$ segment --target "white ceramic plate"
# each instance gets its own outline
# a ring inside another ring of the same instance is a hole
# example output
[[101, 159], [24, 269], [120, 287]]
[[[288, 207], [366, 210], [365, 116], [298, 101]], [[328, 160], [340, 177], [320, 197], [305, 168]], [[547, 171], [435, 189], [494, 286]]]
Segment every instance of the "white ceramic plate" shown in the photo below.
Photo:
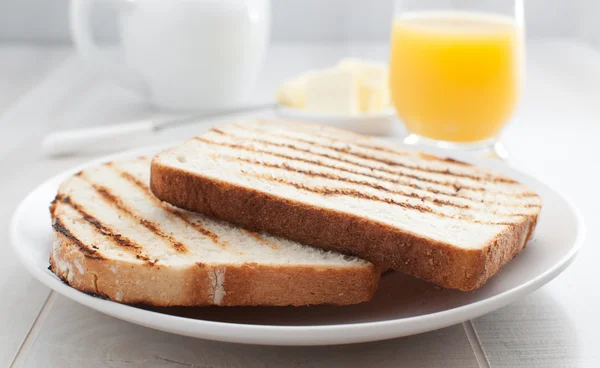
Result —
[[[84, 294], [66, 285], [47, 269], [51, 234], [51, 226], [48, 207], [61, 181], [83, 167], [78, 167], [50, 179], [29, 194], [15, 212], [11, 225], [11, 239], [14, 249], [27, 269], [42, 282], [61, 294], [93, 309], [130, 322], [156, 329], [193, 337], [242, 343], [281, 345], [319, 345], [364, 342], [400, 337], [441, 328], [474, 318], [501, 307], [537, 289], [554, 278], [570, 264], [583, 241], [584, 227], [580, 215], [565, 197], [534, 178], [505, 166], [501, 163], [482, 160], [470, 160], [477, 164], [493, 168], [530, 186], [541, 195], [544, 205], [535, 236], [524, 251], [479, 290], [468, 293], [442, 289], [398, 273], [384, 275], [379, 289], [371, 302], [353, 306], [338, 307], [328, 306], [302, 307], [222, 307], [146, 309], [125, 305]], [[90, 164], [155, 153], [163, 146], [132, 151], [108, 157]]]
[[311, 121], [339, 128], [350, 130], [360, 134], [380, 136], [390, 135], [393, 131], [396, 120], [396, 114], [393, 108], [389, 108], [383, 111], [375, 113], [365, 113], [357, 115], [346, 115], [324, 114], [316, 113], [299, 109], [278, 105], [275, 112], [282, 117], [287, 119], [303, 121]]

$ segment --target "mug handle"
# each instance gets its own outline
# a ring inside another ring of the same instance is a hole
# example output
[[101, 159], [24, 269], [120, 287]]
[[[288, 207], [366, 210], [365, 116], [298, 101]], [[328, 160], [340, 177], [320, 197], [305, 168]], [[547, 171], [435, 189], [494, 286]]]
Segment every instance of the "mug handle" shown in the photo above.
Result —
[[70, 13], [70, 30], [75, 47], [82, 56], [93, 64], [100, 70], [114, 79], [124, 87], [146, 97], [149, 93], [149, 89], [147, 85], [139, 74], [123, 63], [120, 63], [107, 57], [103, 54], [95, 43], [91, 34], [92, 30], [90, 20], [93, 6], [96, 1], [105, 1], [120, 10], [134, 6], [134, 1], [130, 0], [71, 0]]

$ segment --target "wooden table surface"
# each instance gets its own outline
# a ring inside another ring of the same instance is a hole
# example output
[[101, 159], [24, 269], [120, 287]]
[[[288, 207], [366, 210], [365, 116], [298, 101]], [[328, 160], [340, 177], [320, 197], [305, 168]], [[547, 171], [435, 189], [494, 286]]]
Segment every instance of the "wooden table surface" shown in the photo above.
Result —
[[[477, 319], [437, 331], [399, 339], [357, 345], [326, 347], [272, 347], [240, 345], [199, 340], [156, 331], [118, 320], [82, 306], [49, 290], [38, 282], [21, 266], [10, 248], [7, 229], [12, 212], [20, 200], [41, 181], [63, 170], [104, 153], [99, 151], [69, 158], [51, 159], [43, 157], [39, 147], [43, 134], [60, 129], [109, 124], [155, 115], [137, 97], [98, 74], [69, 48], [28, 46], [0, 46], [0, 214], [2, 255], [0, 267], [0, 367], [328, 367], [333, 366], [356, 367], [600, 367], [600, 274], [598, 263], [600, 256], [600, 199], [598, 195], [600, 144], [600, 52], [576, 41], [548, 40], [529, 43], [528, 50], [527, 84], [520, 109], [503, 136], [511, 153], [511, 164], [544, 180], [570, 196], [583, 213], [588, 229], [585, 245], [575, 263], [555, 280], [522, 300]], [[277, 45], [272, 47], [251, 102], [269, 102], [277, 85], [285, 78], [309, 68], [327, 66], [346, 56], [385, 59], [386, 45], [347, 45]], [[127, 148], [188, 137], [198, 130], [198, 126], [188, 126], [165, 131], [130, 142]]]

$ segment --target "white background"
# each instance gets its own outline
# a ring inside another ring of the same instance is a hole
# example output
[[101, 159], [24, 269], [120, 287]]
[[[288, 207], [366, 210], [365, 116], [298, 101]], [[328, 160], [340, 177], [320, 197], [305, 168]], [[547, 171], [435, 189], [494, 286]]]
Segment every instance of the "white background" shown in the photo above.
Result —
[[[393, 10], [393, 0], [272, 0], [273, 23], [272, 38], [274, 42], [332, 42], [355, 41], [383, 41], [387, 39]], [[68, 0], [1, 0], [0, 5], [0, 41], [21, 41], [47, 43], [69, 43], [68, 20]], [[562, 37], [577, 38], [588, 41], [600, 47], [600, 0], [525, 0], [528, 36], [534, 38]], [[115, 15], [105, 6], [99, 6], [94, 21], [99, 39], [114, 39], [116, 32]], [[500, 2], [509, 0], [479, 0], [490, 2]]]

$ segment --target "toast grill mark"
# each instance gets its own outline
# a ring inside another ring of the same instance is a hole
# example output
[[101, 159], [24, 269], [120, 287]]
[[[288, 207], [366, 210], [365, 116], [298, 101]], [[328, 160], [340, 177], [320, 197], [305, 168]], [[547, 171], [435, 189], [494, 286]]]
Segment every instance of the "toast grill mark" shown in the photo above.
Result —
[[354, 180], [327, 173], [317, 172], [295, 168], [285, 163], [280, 165], [267, 163], [248, 159], [236, 158], [237, 160], [256, 165], [293, 172], [308, 176], [325, 178], [326, 179], [358, 185], [369, 187], [374, 189], [393, 194], [419, 199], [423, 202], [429, 202], [441, 206], [449, 206], [467, 210], [480, 211], [484, 211], [490, 214], [509, 217], [517, 217], [528, 216], [528, 214], [520, 213], [515, 213], [503, 214], [492, 211], [486, 211], [482, 209], [473, 208], [467, 205], [462, 205], [439, 199], [430, 197], [423, 197], [413, 193], [407, 193], [387, 188], [382, 186], [367, 182]]
[[244, 229], [240, 229], [249, 236], [255, 239], [261, 243], [273, 249], [273, 250], [277, 250], [279, 249], [276, 245], [271, 242], [270, 242], [259, 234], [255, 232]]
[[[258, 129], [254, 129], [236, 124], [236, 127], [244, 129], [252, 130], [277, 137], [301, 142], [344, 153], [368, 160], [375, 161], [392, 166], [398, 166], [419, 171], [468, 178], [476, 181], [485, 180], [489, 180], [497, 182], [517, 183], [510, 178], [502, 178], [484, 177], [462, 173], [458, 173], [452, 172], [448, 169], [444, 170], [439, 170], [421, 167], [417, 165], [412, 165], [388, 160], [375, 157], [370, 155], [357, 152], [352, 152], [352, 145], [357, 146], [361, 148], [388, 153], [398, 156], [409, 156], [409, 153], [384, 147], [373, 146], [364, 144], [356, 141], [350, 142], [338, 139], [327, 135], [317, 134], [316, 135], [334, 142], [339, 142], [345, 144], [344, 148], [335, 147], [330, 145], [283, 134], [278, 134]], [[420, 153], [420, 157], [431, 160], [442, 161], [469, 166], [469, 164], [449, 158], [441, 158], [431, 155]], [[300, 130], [306, 134], [316, 134], [313, 132]]]
[[[347, 145], [344, 148], [336, 147], [322, 143], [282, 134], [273, 133], [255, 128], [236, 126], [239, 128], [259, 132], [263, 134], [317, 146], [323, 148], [332, 150], [367, 160], [378, 162], [393, 167], [401, 167], [427, 173], [446, 175], [450, 175], [456, 177], [461, 177], [477, 181], [485, 181], [500, 182], [510, 184], [518, 184], [510, 178], [488, 176], [484, 177], [463, 173], [456, 173], [449, 170], [450, 169], [441, 170], [423, 167], [416, 165], [412, 165], [373, 156], [368, 154], [357, 152], [352, 150], [352, 144], [367, 149], [371, 149], [378, 150], [371, 146], [358, 144], [357, 142], [353, 142], [349, 143], [344, 141], [337, 140], [327, 136], [323, 137], [330, 140], [342, 142]], [[401, 152], [397, 152], [389, 149], [383, 149], [384, 152], [394, 154], [398, 156], [404, 156], [405, 154]], [[304, 133], [311, 134], [306, 132]]]
[[[499, 214], [495, 212], [476, 209], [474, 209], [468, 206], [462, 206], [449, 202], [433, 198], [429, 198], [427, 199], [416, 196], [418, 195], [405, 194], [380, 186], [369, 183], [358, 181], [332, 175], [294, 168], [286, 164], [279, 165], [239, 158], [234, 159], [251, 164], [298, 173], [307, 176], [316, 177], [320, 177], [331, 180], [365, 186], [381, 191], [419, 199], [423, 202], [430, 202], [440, 206], [450, 206], [468, 210], [479, 211], [499, 216], [510, 217], [519, 217], [528, 216], [528, 214]], [[362, 194], [358, 197], [370, 196], [366, 199], [378, 198], [380, 200], [383, 199], [375, 195], [370, 195], [359, 192], [353, 189], [348, 189], [344, 188], [338, 190], [351, 190]], [[421, 212], [428, 212], [435, 213], [441, 216], [455, 218], [426, 207], [422, 207], [427, 209]], [[394, 204], [402, 203], [391, 200]], [[465, 214], [460, 215], [465, 217]], [[388, 201], [388, 199], [384, 199], [383, 200]]]
[[[334, 165], [329, 165], [319, 161], [296, 157], [274, 152], [257, 149], [250, 147], [241, 145], [222, 142], [216, 142], [200, 137], [195, 138], [203, 143], [216, 145], [268, 155], [281, 158], [292, 161], [298, 161], [353, 174], [367, 177], [424, 191], [439, 195], [444, 195], [459, 198], [473, 202], [495, 205], [494, 204], [500, 205], [499, 203], [487, 200], [477, 200], [457, 192], [463, 187], [454, 188], [451, 193], [436, 190], [428, 187], [424, 187], [413, 183], [407, 182], [402, 176], [398, 176], [398, 179], [392, 179], [371, 173], [372, 174], [363, 173]], [[309, 153], [314, 153], [309, 150], [303, 150], [292, 145], [282, 144], [259, 140], [252, 140], [256, 142], [298, 150]], [[392, 192], [409, 196], [425, 200], [431, 200], [431, 198], [426, 196], [420, 196], [413, 193], [407, 194], [401, 191], [392, 191]], [[446, 201], [437, 199], [433, 199], [434, 202], [451, 205], [463, 208], [469, 208], [469, 206], [456, 204]], [[365, 182], [354, 182], [358, 184], [367, 185], [373, 187], [375, 185]], [[506, 207], [523, 207], [517, 204], [511, 205], [501, 204]], [[321, 175], [329, 175], [324, 173], [314, 173]], [[423, 179], [416, 177], [410, 177], [419, 180]], [[539, 207], [539, 205], [533, 205], [530, 207]], [[398, 175], [399, 173], [388, 172]], [[357, 164], [351, 163], [355, 166]]]
[[158, 236], [164, 239], [178, 252], [183, 253], [188, 251], [185, 245], [177, 241], [167, 234], [162, 231], [158, 225], [149, 220], [136, 215], [134, 211], [127, 207], [119, 197], [112, 193], [110, 189], [104, 186], [89, 182], [86, 178], [86, 180], [96, 191], [99, 194], [110, 204], [137, 221], [153, 233]]
[[240, 158], [236, 158], [236, 160], [255, 165], [259, 165], [265, 167], [284, 170], [305, 175], [305, 176], [318, 177], [341, 182], [368, 187], [377, 190], [385, 192], [404, 196], [419, 199], [423, 202], [425, 201], [441, 205], [451, 206], [463, 209], [471, 209], [471, 207], [467, 205], [462, 205], [430, 197], [423, 197], [413, 193], [408, 193], [396, 190], [390, 189], [386, 187], [364, 181], [355, 180], [343, 177], [337, 175], [295, 168], [285, 163], [281, 164], [274, 164], [258, 161]]
[[164, 208], [166, 210], [179, 218], [187, 224], [203, 235], [208, 238], [214, 243], [220, 246], [225, 247], [229, 244], [224, 241], [220, 240], [219, 236], [215, 233], [205, 228], [202, 224], [201, 220], [198, 220], [198, 222], [191, 221], [186, 217], [179, 213], [177, 209], [169, 208]]
[[[373, 146], [369, 145], [356, 141], [351, 143], [362, 148], [375, 150], [377, 151], [394, 154], [400, 156], [408, 156], [409, 154], [408, 152], [399, 150], [395, 150], [390, 148], [378, 146]], [[347, 143], [347, 141], [328, 135], [321, 134], [321, 136], [332, 141], [337, 142]], [[309, 130], [299, 129], [302, 133], [311, 134], [315, 134], [315, 132]], [[231, 124], [234, 126], [241, 129], [250, 129], [246, 127], [238, 123], [239, 124]], [[262, 133], [269, 133], [263, 130]], [[355, 137], [359, 135], [351, 134]], [[253, 129], [256, 131], [259, 129]]]
[[308, 140], [297, 137], [291, 137], [284, 134], [271, 134], [277, 137], [298, 141], [304, 143], [309, 144], [347, 154], [366, 160], [374, 161], [393, 167], [401, 167], [426, 173], [430, 173], [470, 179], [476, 181], [482, 181], [499, 182], [509, 184], [518, 184], [513, 180], [508, 178], [487, 176], [485, 177], [463, 173], [459, 173], [453, 172], [448, 169], [441, 170], [437, 169], [422, 167], [417, 165], [413, 165], [377, 157], [368, 154], [352, 151], [351, 147], [342, 148], [331, 146], [318, 142]]
[[227, 247], [227, 242], [220, 240], [217, 234], [205, 228], [201, 223], [192, 221], [178, 210], [167, 205], [155, 197], [150, 191], [148, 185], [144, 183], [133, 175], [128, 172], [114, 169], [122, 178], [134, 185], [146, 195], [146, 197], [153, 201], [157, 206], [172, 214], [203, 235], [208, 238], [214, 243], [223, 247]]
[[56, 219], [52, 225], [55, 230], [70, 240], [81, 250], [85, 257], [100, 260], [105, 259], [102, 255], [94, 249], [91, 249], [88, 247], [69, 231], [63, 224], [60, 219]]
[[95, 228], [97, 232], [101, 234], [129, 252], [133, 253], [136, 257], [138, 259], [146, 261], [150, 261], [150, 258], [141, 251], [141, 247], [135, 243], [135, 242], [119, 233], [115, 232], [105, 225], [99, 220], [85, 211], [79, 204], [73, 202], [69, 197], [62, 198], [62, 203], [70, 207], [79, 213], [83, 218], [87, 222]]
[[[380, 146], [369, 145], [355, 140], [352, 144], [365, 149], [369, 149], [381, 152], [393, 154], [399, 156], [408, 156], [411, 154], [406, 151]], [[440, 157], [421, 152], [417, 153], [424, 159], [432, 161], [439, 161], [464, 166], [474, 166], [470, 164], [462, 161], [453, 159], [449, 157]], [[325, 135], [321, 134], [321, 136], [332, 141], [346, 143], [345, 141], [335, 137], [329, 135]], [[314, 134], [314, 131], [300, 129], [301, 132], [308, 134]], [[243, 129], [248, 129], [242, 125], [238, 124], [233, 124], [235, 127]]]
[[[457, 184], [451, 182], [428, 178], [423, 177], [416, 174], [411, 174], [384, 167], [373, 168], [347, 158], [333, 156], [325, 153], [315, 152], [309, 149], [303, 148], [287, 143], [282, 143], [274, 142], [258, 138], [251, 138], [249, 141], [273, 146], [286, 148], [325, 158], [357, 167], [370, 169], [372, 171], [379, 171], [394, 175], [400, 179], [407, 178], [417, 180], [422, 182], [440, 185], [455, 189], [458, 193]], [[462, 183], [459, 187], [472, 191], [476, 191], [480, 192], [486, 190], [483, 188], [470, 186]], [[533, 193], [512, 194], [516, 197], [536, 197], [537, 195]], [[231, 134], [227, 134], [220, 130], [217, 130], [216, 133], [234, 138], [240, 139], [241, 137]], [[416, 188], [429, 191], [436, 193], [435, 190], [427, 188]], [[376, 178], [389, 181], [390, 179], [372, 176]], [[201, 141], [206, 138], [201, 137], [196, 137], [196, 139]], [[472, 199], [466, 196], [456, 195], [462, 198]], [[346, 171], [348, 170], [332, 166], [337, 169]], [[292, 139], [288, 137], [282, 136], [285, 138]], [[443, 194], [454, 195], [450, 193]], [[406, 185], [412, 186], [407, 183]], [[308, 144], [311, 144], [308, 140]]]
[[383, 198], [373, 195], [366, 194], [356, 190], [350, 189], [313, 188], [302, 184], [291, 182], [265, 174], [261, 175], [246, 172], [246, 174], [262, 180], [266, 180], [294, 187], [297, 189], [303, 190], [325, 196], [349, 196], [399, 206], [408, 209], [440, 216], [457, 220], [463, 220], [484, 225], [511, 226], [515, 223], [507, 222], [487, 222], [461, 216], [451, 216], [434, 211], [426, 207], [397, 201], [387, 198]]
[[[398, 176], [400, 179], [404, 177], [417, 180], [447, 186], [451, 185], [445, 182], [441, 182], [431, 179], [424, 178], [382, 168], [370, 168], [363, 166], [353, 161], [313, 151], [289, 144], [279, 143], [256, 138], [251, 138], [250, 142], [255, 143], [259, 143], [277, 147], [286, 148], [296, 151], [306, 153], [344, 163], [363, 168], [367, 168], [373, 171], [379, 171]], [[366, 174], [332, 165], [328, 165], [319, 161], [315, 161], [286, 155], [269, 151], [261, 150], [248, 147], [242, 145], [211, 141], [201, 137], [196, 137], [196, 139], [205, 143], [230, 147], [233, 148], [275, 156], [287, 159], [301, 161], [346, 172], [355, 174], [368, 176], [380, 180], [388, 181], [396, 183], [402, 182], [371, 174]], [[412, 183], [416, 189], [431, 191], [430, 189], [420, 187]], [[477, 190], [480, 188], [469, 188], [468, 189]], [[235, 138], [239, 137], [231, 135], [226, 135]], [[410, 186], [408, 182], [406, 185]], [[441, 192], [432, 192], [437, 193]]]

